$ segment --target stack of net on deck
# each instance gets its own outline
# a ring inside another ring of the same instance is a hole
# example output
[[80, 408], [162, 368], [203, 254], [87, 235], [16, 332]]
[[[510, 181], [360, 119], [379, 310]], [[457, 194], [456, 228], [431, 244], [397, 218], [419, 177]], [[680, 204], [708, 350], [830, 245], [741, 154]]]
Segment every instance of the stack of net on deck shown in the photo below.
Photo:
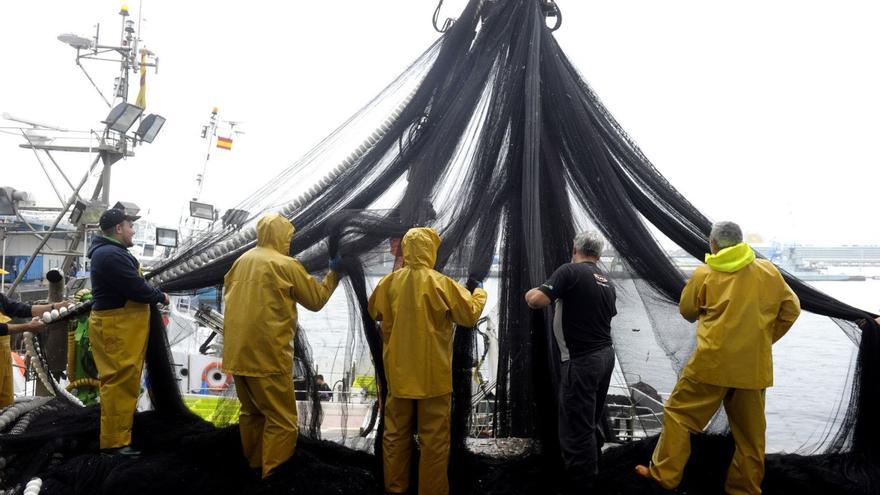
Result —
[[[592, 226], [604, 233], [616, 255], [612, 270], [618, 290], [618, 311], [613, 330], [618, 363], [628, 384], [638, 390], [625, 398], [638, 401], [659, 391], [668, 393], [694, 345], [694, 327], [678, 317], [676, 302], [686, 280], [657, 242], [662, 235], [699, 259], [706, 251], [710, 221], [660, 174], [603, 106], [563, 53], [546, 24], [542, 3], [536, 0], [471, 1], [451, 28], [383, 92], [307, 154], [234, 208], [244, 213], [181, 246], [176, 255], [149, 275], [163, 290], [181, 293], [222, 284], [223, 276], [240, 254], [254, 245], [254, 224], [262, 213], [278, 210], [298, 228], [290, 253], [318, 276], [325, 270], [330, 256], [342, 255], [350, 319], [343, 349], [345, 369], [354, 366], [359, 354], [369, 355], [381, 390], [384, 384], [380, 338], [364, 307], [376, 269], [384, 266], [381, 253], [412, 224], [431, 224], [444, 238], [436, 268], [459, 279], [485, 279], [499, 258], [494, 296], [497, 369], [487, 391], [472, 387], [475, 362], [483, 362], [485, 348], [472, 330], [456, 329], [452, 475], [454, 493], [549, 493], [560, 479], [556, 427], [559, 356], [550, 332], [551, 312], [532, 312], [523, 305], [522, 295], [569, 259], [574, 232]], [[25, 432], [0, 436], [0, 456], [4, 457], [3, 487], [20, 487], [34, 475], [59, 492], [155, 492], [164, 488], [202, 493], [378, 493], [382, 482], [376, 453], [359, 451], [319, 439], [320, 407], [315, 393], [307, 392], [311, 409], [300, 415], [302, 436], [295, 457], [262, 483], [248, 471], [238, 443], [237, 425], [219, 428], [185, 412], [169, 363], [164, 330], [155, 318], [148, 364], [155, 410], [135, 417], [134, 442], [147, 453], [139, 462], [97, 456], [98, 409], [67, 405], [35, 416]], [[787, 275], [805, 310], [831, 319], [859, 348], [847, 394], [818, 391], [814, 400], [843, 403], [810, 455], [772, 454], [767, 459], [766, 493], [876, 493], [880, 476], [875, 462], [880, 448], [878, 397], [878, 328], [869, 316]], [[722, 417], [711, 427], [721, 435], [697, 437], [684, 485], [689, 493], [717, 493], [732, 450]], [[599, 487], [607, 493], [645, 493], [653, 489], [631, 476], [632, 465], [648, 460], [655, 437], [609, 449], [603, 457]], [[530, 438], [527, 449], [505, 456], [477, 455], [464, 448], [466, 435], [475, 430], [472, 397], [492, 398], [488, 431], [497, 438]], [[307, 351], [297, 355], [298, 380], [314, 370]], [[305, 333], [300, 331], [297, 346], [306, 351]]]

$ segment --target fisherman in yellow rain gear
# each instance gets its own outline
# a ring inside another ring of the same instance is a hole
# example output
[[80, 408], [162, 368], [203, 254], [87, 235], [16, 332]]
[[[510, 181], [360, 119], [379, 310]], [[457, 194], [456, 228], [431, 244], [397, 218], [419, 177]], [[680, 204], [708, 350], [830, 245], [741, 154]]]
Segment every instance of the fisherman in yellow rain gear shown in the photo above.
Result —
[[[31, 305], [11, 300], [4, 294], [0, 292], [0, 409], [14, 404], [14, 394], [12, 360], [10, 344], [10, 335], [26, 332], [39, 332], [45, 329], [45, 324], [38, 318], [43, 312], [69, 306], [70, 302], [55, 303], [39, 305]], [[26, 318], [33, 317], [29, 322], [17, 324], [9, 323], [12, 317]], [[9, 274], [5, 270], [0, 269], [0, 275]]]
[[736, 449], [726, 479], [725, 494], [759, 494], [764, 473], [765, 439], [765, 389], [773, 385], [773, 375], [771, 346], [787, 332], [800, 314], [799, 300], [772, 262], [756, 258], [750, 246], [743, 242], [741, 228], [733, 222], [720, 222], [713, 225], [709, 240], [712, 254], [706, 256], [706, 264], [697, 268], [681, 295], [680, 312], [687, 321], [697, 321], [697, 346], [664, 408], [663, 430], [649, 466], [636, 466], [636, 474], [655, 481], [667, 490], [679, 486], [690, 452], [690, 433], [701, 433], [722, 403], [727, 414]]
[[324, 306], [337, 286], [339, 278], [334, 270], [338, 260], [331, 260], [331, 269], [322, 282], [317, 282], [298, 261], [288, 255], [295, 229], [288, 219], [278, 214], [266, 214], [257, 223], [257, 246], [242, 255], [224, 277], [225, 322], [222, 371], [233, 375], [241, 407], [239, 423], [243, 450], [251, 468], [260, 470], [264, 478], [293, 455], [297, 441], [298, 429], [293, 380], [293, 339], [297, 324], [297, 303], [312, 311], [318, 311]]
[[131, 447], [131, 430], [138, 397], [140, 392], [140, 382], [149, 335], [150, 304], [169, 303], [167, 295], [145, 283], [138, 260], [127, 250], [132, 246], [135, 232], [133, 224], [139, 217], [128, 215], [121, 209], [109, 209], [102, 214], [99, 221], [102, 235], [95, 238], [88, 254], [91, 261], [91, 277], [93, 304], [89, 322], [89, 330], [94, 360], [98, 371], [101, 403], [100, 447], [104, 453], [137, 456], [141, 453]]
[[450, 425], [452, 382], [452, 349], [454, 324], [473, 327], [481, 315], [487, 296], [483, 289], [477, 288], [472, 294], [452, 279], [434, 270], [440, 238], [432, 228], [413, 228], [406, 233], [401, 242], [405, 263], [403, 267], [384, 277], [378, 284], [369, 301], [369, 312], [374, 319], [381, 322], [384, 345], [383, 356], [389, 390], [384, 407], [385, 429], [383, 439], [385, 492], [390, 493], [404, 493], [408, 491], [411, 456], [411, 439], [415, 422], [419, 435], [420, 454], [418, 494], [423, 495], [443, 495], [449, 492], [447, 469], [450, 445]]

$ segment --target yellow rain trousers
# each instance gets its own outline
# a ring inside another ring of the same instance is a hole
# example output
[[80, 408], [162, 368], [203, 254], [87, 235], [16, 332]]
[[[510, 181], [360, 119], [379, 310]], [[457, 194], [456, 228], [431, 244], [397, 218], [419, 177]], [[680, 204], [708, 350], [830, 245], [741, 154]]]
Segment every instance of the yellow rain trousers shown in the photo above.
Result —
[[292, 378], [281, 374], [275, 374], [264, 377], [234, 376], [237, 394], [241, 403], [239, 422], [243, 451], [251, 468], [260, 469], [264, 478], [275, 468], [288, 459], [294, 452], [298, 436], [298, 429], [294, 388]]
[[409, 489], [410, 439], [413, 429], [413, 421], [417, 422], [421, 451], [419, 493], [423, 495], [448, 494], [447, 472], [450, 436], [449, 426], [452, 385], [451, 362], [454, 324], [473, 327], [481, 315], [487, 296], [485, 290], [477, 289], [472, 294], [450, 278], [433, 269], [441, 239], [431, 228], [416, 228], [408, 231], [401, 241], [405, 264], [402, 268], [384, 277], [370, 297], [369, 310], [372, 317], [381, 323], [384, 343], [383, 356], [389, 391], [384, 409], [385, 429], [383, 440], [386, 493], [403, 493]]
[[771, 261], [756, 258], [750, 246], [741, 243], [706, 257], [706, 264], [697, 268], [681, 294], [680, 312], [687, 321], [697, 321], [697, 345], [664, 409], [663, 432], [653, 455], [650, 470], [652, 477], [668, 490], [678, 486], [690, 453], [689, 434], [702, 432], [720, 405], [724, 405], [736, 446], [736, 451], [728, 473], [726, 492], [734, 494], [759, 494], [764, 471], [765, 422], [764, 409], [764, 392], [773, 384], [772, 345], [788, 331], [800, 314], [799, 300]]
[[664, 407], [663, 431], [653, 454], [650, 469], [651, 474], [664, 488], [671, 490], [679, 485], [691, 451], [690, 434], [702, 432], [718, 409], [723, 404], [736, 446], [736, 450], [727, 474], [725, 493], [730, 495], [751, 494], [760, 494], [764, 470], [765, 441], [764, 390], [735, 389], [705, 384], [682, 377]]
[[140, 382], [149, 335], [150, 306], [145, 304], [138, 303], [128, 300], [123, 308], [96, 311], [92, 311], [89, 320], [89, 330], [94, 360], [98, 371], [100, 386], [101, 415], [100, 430], [100, 448], [105, 449], [122, 447], [131, 444], [131, 430], [138, 397], [140, 393]]
[[[412, 442], [412, 433], [418, 433], [420, 446], [419, 479], [418, 494], [447, 494], [449, 490], [447, 471], [450, 446], [450, 432], [451, 394], [446, 394], [441, 396], [418, 400], [397, 398], [392, 395], [387, 396], [385, 404], [385, 429], [383, 439], [385, 491], [391, 493], [406, 493], [409, 489]], [[417, 426], [417, 431], [413, 431], [414, 422]]]
[[[11, 354], [10, 337], [8, 336], [0, 336], [0, 408], [12, 405], [14, 402], [14, 384], [12, 372], [12, 361]], [[12, 319], [0, 311], [0, 323], [8, 323]]]
[[331, 270], [320, 284], [310, 276], [302, 265], [287, 254], [295, 229], [285, 217], [277, 214], [263, 215], [257, 225], [257, 246], [240, 257], [224, 277], [224, 297], [225, 307], [223, 371], [233, 375], [242, 406], [240, 428], [243, 449], [252, 467], [261, 466], [264, 477], [294, 454], [297, 434], [297, 416], [293, 388], [293, 340], [297, 322], [297, 303], [312, 311], [319, 311], [327, 302], [338, 284], [338, 276]]

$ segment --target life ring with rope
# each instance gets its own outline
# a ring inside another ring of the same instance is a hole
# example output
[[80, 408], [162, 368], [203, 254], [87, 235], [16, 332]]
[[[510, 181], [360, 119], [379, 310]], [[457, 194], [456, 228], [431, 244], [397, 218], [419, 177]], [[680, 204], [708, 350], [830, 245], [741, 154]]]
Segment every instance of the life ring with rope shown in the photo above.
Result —
[[202, 384], [202, 388], [214, 393], [219, 393], [227, 390], [232, 383], [233, 379], [231, 374], [224, 373], [221, 369], [221, 364], [218, 360], [210, 363], [204, 368], [201, 379]]

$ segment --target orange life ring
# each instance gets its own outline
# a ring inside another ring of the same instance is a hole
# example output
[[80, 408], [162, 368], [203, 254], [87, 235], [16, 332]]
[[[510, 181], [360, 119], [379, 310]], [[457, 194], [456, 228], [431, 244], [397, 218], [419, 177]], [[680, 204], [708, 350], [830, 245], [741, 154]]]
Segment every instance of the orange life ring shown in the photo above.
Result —
[[[216, 361], [210, 363], [204, 368], [201, 379], [204, 388], [212, 392], [222, 392], [229, 388], [233, 380], [232, 375], [224, 373], [221, 369], [221, 363]], [[218, 381], [225, 375], [225, 382], [219, 385], [211, 386], [212, 381], [208, 380], [212, 377], [214, 382]], [[217, 374], [211, 374], [215, 372]]]

